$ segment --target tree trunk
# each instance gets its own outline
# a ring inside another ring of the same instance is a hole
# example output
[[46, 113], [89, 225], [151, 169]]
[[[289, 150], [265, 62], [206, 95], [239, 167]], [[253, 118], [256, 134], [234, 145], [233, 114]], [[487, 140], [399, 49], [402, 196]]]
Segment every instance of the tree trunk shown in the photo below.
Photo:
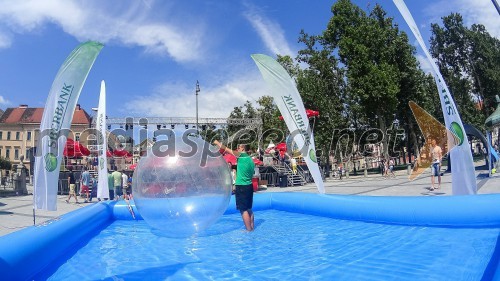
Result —
[[383, 147], [383, 156], [386, 160], [387, 159], [389, 158], [388, 147], [388, 138], [386, 134], [387, 132], [387, 128], [385, 123], [385, 119], [382, 115], [381, 112], [377, 111], [378, 120], [380, 129], [384, 135], [384, 137], [382, 141]]
[[[410, 133], [413, 144], [413, 147], [415, 159], [418, 159], [420, 155], [420, 153], [418, 143], [417, 136], [413, 127], [413, 126], [412, 122], [409, 122]], [[410, 160], [411, 162], [411, 159]]]

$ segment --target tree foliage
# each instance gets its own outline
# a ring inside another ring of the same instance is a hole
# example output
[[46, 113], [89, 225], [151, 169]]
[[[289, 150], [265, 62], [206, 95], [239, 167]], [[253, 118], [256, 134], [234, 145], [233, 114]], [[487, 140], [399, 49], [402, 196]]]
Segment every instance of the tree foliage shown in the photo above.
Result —
[[0, 156], [0, 169], [9, 170], [12, 168], [12, 164], [9, 159], [8, 159], [4, 157]]
[[[292, 65], [290, 57], [282, 57], [278, 55], [277, 61], [288, 70], [291, 76], [295, 79], [298, 91], [301, 95], [305, 108], [320, 112], [320, 117], [311, 119], [309, 124], [313, 130], [317, 147], [319, 151], [319, 156], [328, 154], [320, 152], [329, 152], [331, 135], [335, 128], [344, 127], [347, 125], [346, 119], [341, 117], [344, 113], [343, 96], [345, 84], [343, 78], [343, 72], [338, 66], [338, 61], [329, 49], [322, 48], [318, 48], [317, 44], [318, 40], [323, 40], [318, 36], [311, 36], [302, 31], [299, 41], [305, 44], [306, 48], [300, 51], [298, 56], [296, 66]], [[305, 64], [309, 67], [305, 69], [300, 68], [298, 64]]]
[[[404, 131], [404, 138], [395, 141], [385, 136], [382, 140], [385, 156], [395, 156], [404, 151], [417, 154], [424, 140], [408, 105], [409, 101], [414, 101], [444, 124], [439, 97], [434, 79], [431, 75], [423, 72], [416, 57], [416, 48], [409, 43], [408, 37], [378, 4], [366, 12], [348, 0], [339, 0], [331, 6], [332, 15], [323, 33], [311, 36], [302, 29], [297, 40], [304, 45], [295, 58], [277, 54], [277, 60], [288, 72], [295, 82], [306, 108], [320, 111], [320, 117], [312, 122], [317, 149], [334, 153], [339, 142], [348, 154], [357, 148], [344, 145], [348, 142], [359, 141], [357, 149], [362, 152], [365, 143], [358, 137], [371, 128], [375, 128], [384, 133], [398, 125]], [[469, 28], [465, 27], [459, 13], [443, 18], [443, 28], [436, 24], [432, 24], [431, 53], [436, 58], [441, 71], [454, 97], [464, 122], [472, 124], [480, 128], [485, 119], [495, 108], [495, 97], [500, 87], [500, 43], [498, 39], [491, 37], [482, 25], [473, 25]], [[279, 113], [271, 98], [266, 96], [259, 100], [257, 109], [252, 108], [248, 101], [244, 106], [235, 108], [229, 117], [240, 118], [259, 115], [263, 121], [264, 131], [284, 128], [284, 124], [276, 118]], [[345, 141], [342, 134], [336, 134], [340, 128], [359, 138]]]
[[490, 36], [483, 25], [473, 24], [470, 29], [464, 26], [461, 14], [453, 13], [448, 16], [442, 18], [443, 22], [442, 27], [437, 24], [432, 24], [431, 53], [437, 60], [441, 72], [452, 94], [462, 118], [465, 123], [469, 123], [480, 129], [484, 129], [484, 121], [495, 109], [495, 96], [500, 88], [500, 41]]
[[257, 101], [257, 108], [250, 101], [246, 101], [243, 106], [235, 107], [228, 117], [231, 119], [261, 119], [263, 125], [261, 129], [255, 128], [249, 128], [244, 125], [231, 125], [227, 126], [227, 134], [225, 138], [233, 136], [236, 138], [228, 144], [230, 147], [234, 147], [239, 143], [245, 143], [250, 144], [251, 149], [255, 151], [263, 146], [263, 144], [272, 141], [275, 143], [284, 141], [285, 135], [283, 132], [284, 126], [279, 118], [280, 114], [278, 109], [274, 102], [272, 97], [268, 96], [262, 96]]
[[[415, 48], [410, 45], [406, 34], [400, 30], [378, 3], [368, 14], [347, 0], [342, 0], [335, 3], [332, 7], [333, 15], [323, 35], [326, 44], [332, 49], [337, 49], [340, 60], [345, 66], [348, 89], [347, 93], [349, 109], [348, 115], [353, 127], [359, 131], [371, 127], [377, 128], [384, 133], [398, 120], [402, 126], [408, 131], [406, 142], [409, 148], [408, 137], [415, 133], [416, 126], [407, 103], [412, 100], [422, 103], [426, 103], [428, 89], [423, 84], [425, 77], [415, 57]], [[395, 152], [389, 142], [390, 138], [383, 138], [384, 156], [394, 156]], [[413, 137], [413, 147], [416, 144]]]
[[[262, 139], [260, 144], [263, 148], [267, 144], [271, 142], [275, 144], [281, 142], [285, 140], [285, 134], [283, 133], [286, 126], [283, 121], [279, 119], [280, 113], [272, 97], [270, 96], [261, 96], [257, 101], [258, 106], [257, 110], [259, 118], [261, 119], [263, 124], [262, 131]], [[259, 144], [255, 145], [259, 147]]]

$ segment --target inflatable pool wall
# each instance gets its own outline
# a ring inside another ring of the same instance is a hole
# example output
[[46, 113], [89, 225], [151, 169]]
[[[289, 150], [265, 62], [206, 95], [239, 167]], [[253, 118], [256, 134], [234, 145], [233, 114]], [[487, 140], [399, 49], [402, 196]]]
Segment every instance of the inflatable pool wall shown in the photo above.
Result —
[[[459, 227], [475, 227], [479, 228], [500, 227], [500, 194], [461, 196], [423, 197], [380, 197], [370, 196], [324, 195], [308, 193], [259, 193], [254, 196], [254, 211], [272, 209], [342, 219], [378, 223], [426, 226]], [[0, 237], [0, 275], [3, 280], [31, 280], [41, 272], [60, 265], [54, 263], [62, 257], [70, 257], [82, 246], [100, 231], [117, 219], [133, 219], [124, 201], [114, 202], [107, 201], [91, 205], [62, 216], [41, 225], [28, 227], [19, 231]], [[487, 269], [487, 275], [500, 278], [497, 270], [500, 251], [500, 246], [497, 246]], [[237, 213], [233, 196], [225, 214]], [[130, 201], [137, 219], [141, 219], [139, 212]]]

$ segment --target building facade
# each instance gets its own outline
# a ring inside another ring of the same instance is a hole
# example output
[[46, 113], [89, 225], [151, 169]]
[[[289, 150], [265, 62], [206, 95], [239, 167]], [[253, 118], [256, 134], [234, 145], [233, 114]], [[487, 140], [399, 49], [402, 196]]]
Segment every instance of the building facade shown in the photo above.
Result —
[[[27, 105], [21, 105], [16, 108], [7, 108], [0, 117], [0, 156], [9, 159], [13, 165], [19, 165], [22, 161], [31, 172], [30, 159], [33, 159], [34, 149], [36, 146], [44, 108], [32, 108]], [[74, 113], [71, 126], [71, 131], [68, 137], [80, 142], [84, 145], [87, 145], [89, 137], [83, 137], [91, 125], [91, 116], [77, 104]]]

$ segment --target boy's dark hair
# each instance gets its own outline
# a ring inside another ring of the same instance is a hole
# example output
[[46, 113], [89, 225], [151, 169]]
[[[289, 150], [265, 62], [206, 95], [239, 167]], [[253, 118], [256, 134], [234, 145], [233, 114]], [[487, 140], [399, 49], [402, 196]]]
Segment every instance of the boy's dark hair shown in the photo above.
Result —
[[242, 145], [244, 148], [245, 152], [251, 151], [250, 150], [250, 145], [248, 144], [242, 144]]

